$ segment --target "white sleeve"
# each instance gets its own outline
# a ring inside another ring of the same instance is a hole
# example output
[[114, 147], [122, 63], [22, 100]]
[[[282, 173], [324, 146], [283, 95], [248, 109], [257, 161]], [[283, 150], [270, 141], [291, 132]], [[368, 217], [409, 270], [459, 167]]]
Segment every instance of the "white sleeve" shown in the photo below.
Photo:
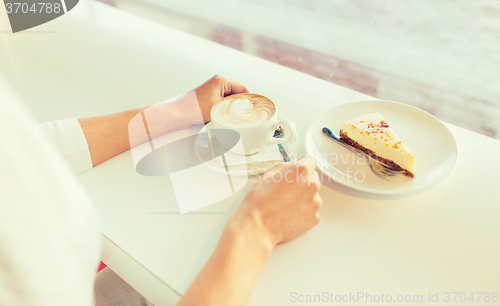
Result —
[[[2, 87], [2, 80], [0, 74], [0, 305], [17, 306], [89, 306], [94, 305], [94, 281], [102, 244], [97, 215], [90, 198], [58, 151], [41, 132], [34, 128], [33, 118], [23, 106], [15, 102], [14, 98]], [[46, 128], [60, 136], [70, 136], [68, 143], [79, 143], [75, 140], [74, 131], [75, 127], [74, 122], [49, 124]], [[78, 150], [79, 146], [69, 145], [64, 149], [70, 153]], [[74, 130], [66, 133], [66, 126]]]
[[68, 119], [39, 124], [38, 127], [44, 133], [52, 140], [67, 162], [68, 162], [76, 175], [92, 168], [92, 161], [87, 142], [81, 127], [76, 118]]

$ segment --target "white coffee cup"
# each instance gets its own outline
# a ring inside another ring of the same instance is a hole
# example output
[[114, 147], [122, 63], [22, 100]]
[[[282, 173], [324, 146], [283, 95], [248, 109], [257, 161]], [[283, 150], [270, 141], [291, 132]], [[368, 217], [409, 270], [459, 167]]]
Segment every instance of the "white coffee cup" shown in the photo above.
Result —
[[[232, 130], [239, 134], [242, 145], [235, 146], [234, 137], [217, 137], [218, 142], [224, 147], [234, 153], [241, 155], [252, 155], [257, 153], [267, 146], [287, 143], [293, 138], [296, 133], [295, 126], [293, 122], [287, 119], [278, 119], [276, 105], [269, 99], [261, 95], [246, 93], [229, 96], [217, 102], [211, 109], [211, 129], [224, 130]], [[275, 131], [281, 126], [284, 134], [281, 138], [273, 138]], [[253, 104], [248, 104], [248, 100]]]

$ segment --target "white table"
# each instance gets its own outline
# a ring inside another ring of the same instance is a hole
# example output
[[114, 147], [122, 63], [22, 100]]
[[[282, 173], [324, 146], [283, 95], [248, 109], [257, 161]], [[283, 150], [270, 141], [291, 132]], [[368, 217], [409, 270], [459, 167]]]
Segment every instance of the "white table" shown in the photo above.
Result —
[[[500, 178], [500, 142], [448, 124], [459, 145], [459, 160], [453, 172], [438, 184], [417, 193], [395, 196], [386, 196], [363, 193], [332, 183], [322, 188], [321, 195], [324, 200], [321, 224], [292, 242], [278, 246], [266, 264], [250, 298], [249, 305], [294, 305], [290, 294], [313, 295], [325, 292], [342, 295], [364, 291], [372, 295], [421, 295], [425, 303], [429, 294], [439, 292], [439, 301], [443, 302], [445, 292], [500, 292], [500, 202], [498, 194]], [[370, 97], [187, 34], [170, 29], [92, 1], [84, 1], [68, 14], [36, 29], [32, 34], [4, 35], [0, 49], [0, 70], [13, 80], [14, 85], [32, 108], [40, 121], [103, 114], [155, 103], [190, 90], [216, 73], [245, 83], [255, 92], [268, 96], [278, 104], [280, 115], [294, 121], [302, 138], [299, 152], [304, 152], [303, 137], [310, 122], [320, 113], [336, 105]], [[148, 177], [137, 174], [133, 168], [130, 152], [126, 152], [78, 176], [94, 200], [102, 219], [102, 233], [106, 237], [103, 261], [156, 305], [170, 305], [184, 292], [211, 253], [226, 220], [250, 188], [250, 184], [234, 196], [194, 214], [182, 215], [161, 213], [178, 210], [169, 177]]]

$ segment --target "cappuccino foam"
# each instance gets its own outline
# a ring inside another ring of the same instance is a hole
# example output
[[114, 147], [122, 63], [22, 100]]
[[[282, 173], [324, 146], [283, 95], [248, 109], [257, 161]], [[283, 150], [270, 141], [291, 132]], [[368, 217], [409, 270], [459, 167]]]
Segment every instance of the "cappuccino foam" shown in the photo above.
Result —
[[235, 126], [250, 125], [254, 125], [267, 121], [275, 112], [275, 105], [268, 99], [262, 96], [250, 94], [240, 94], [228, 97], [218, 102], [215, 106], [212, 114], [216, 120], [222, 123]]

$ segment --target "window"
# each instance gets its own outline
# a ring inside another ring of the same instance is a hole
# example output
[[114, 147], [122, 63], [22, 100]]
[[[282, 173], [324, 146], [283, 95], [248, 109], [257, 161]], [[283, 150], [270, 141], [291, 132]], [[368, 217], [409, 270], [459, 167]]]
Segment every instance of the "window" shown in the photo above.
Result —
[[416, 106], [448, 122], [500, 140], [500, 0], [465, 0], [419, 1], [367, 0], [363, 1], [343, 0], [275, 0], [271, 1], [257, 0], [181, 0], [106, 0], [104, 2], [167, 25], [263, 58], [360, 92], [382, 99], [397, 101]]

